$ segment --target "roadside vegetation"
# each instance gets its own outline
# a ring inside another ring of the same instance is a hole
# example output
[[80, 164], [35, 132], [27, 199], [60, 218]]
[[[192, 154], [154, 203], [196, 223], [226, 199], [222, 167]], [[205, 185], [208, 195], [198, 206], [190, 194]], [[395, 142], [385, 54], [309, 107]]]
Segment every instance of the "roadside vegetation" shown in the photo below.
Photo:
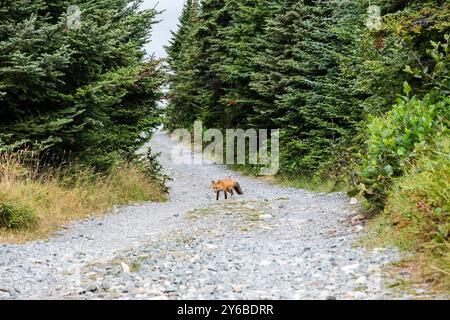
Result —
[[105, 172], [97, 172], [93, 169], [67, 164], [56, 167], [44, 164], [37, 158], [31, 158], [26, 152], [0, 155], [0, 243], [11, 242], [20, 242], [48, 237], [55, 231], [72, 221], [107, 213], [117, 206], [140, 203], [148, 201], [165, 201], [166, 191], [161, 175], [157, 176], [140, 162], [134, 162], [124, 163], [111, 168]]

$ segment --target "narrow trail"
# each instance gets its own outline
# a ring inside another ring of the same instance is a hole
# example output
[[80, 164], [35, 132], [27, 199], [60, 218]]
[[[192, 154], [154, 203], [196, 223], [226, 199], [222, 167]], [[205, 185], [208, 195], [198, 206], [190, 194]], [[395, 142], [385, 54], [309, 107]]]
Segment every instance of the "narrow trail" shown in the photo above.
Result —
[[[362, 229], [355, 221], [356, 209], [343, 194], [323, 195], [290, 188], [279, 187], [229, 171], [226, 167], [209, 164], [199, 165], [175, 165], [170, 158], [173, 143], [168, 136], [158, 133], [148, 145], [155, 151], [161, 153], [160, 160], [167, 174], [172, 177], [170, 199], [165, 203], [149, 203], [121, 208], [104, 217], [87, 219], [70, 225], [51, 239], [19, 245], [0, 245], [0, 298], [25, 299], [33, 298], [48, 299], [304, 299], [372, 299], [409, 298], [387, 288], [383, 266], [400, 258], [395, 250], [381, 249], [370, 251], [353, 246]], [[229, 176], [237, 178], [246, 195], [216, 202], [210, 188], [210, 181]]]

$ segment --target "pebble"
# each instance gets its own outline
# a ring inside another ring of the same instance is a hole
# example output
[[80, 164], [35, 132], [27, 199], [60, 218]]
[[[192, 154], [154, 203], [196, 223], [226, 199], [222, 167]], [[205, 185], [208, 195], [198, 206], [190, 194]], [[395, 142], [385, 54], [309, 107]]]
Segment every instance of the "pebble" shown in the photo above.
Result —
[[366, 284], [367, 282], [367, 277], [365, 276], [362, 276], [358, 277], [355, 281], [355, 283], [360, 284]]
[[177, 288], [173, 287], [167, 287], [169, 288], [165, 288], [163, 291], [166, 293], [170, 293], [177, 292]]
[[355, 273], [355, 271], [361, 266], [358, 264], [350, 264], [352, 265], [347, 265], [343, 267], [341, 267], [341, 270], [346, 273], [348, 274], [351, 273]]
[[105, 281], [104, 283], [103, 281], [101, 286], [103, 290], [109, 290], [111, 288], [111, 284], [110, 283]]
[[126, 273], [130, 273], [130, 269], [129, 265], [124, 262], [120, 262], [122, 263], [120, 264], [123, 272]]
[[94, 292], [98, 290], [98, 288], [96, 284], [92, 284], [88, 286], [87, 289], [88, 292]]

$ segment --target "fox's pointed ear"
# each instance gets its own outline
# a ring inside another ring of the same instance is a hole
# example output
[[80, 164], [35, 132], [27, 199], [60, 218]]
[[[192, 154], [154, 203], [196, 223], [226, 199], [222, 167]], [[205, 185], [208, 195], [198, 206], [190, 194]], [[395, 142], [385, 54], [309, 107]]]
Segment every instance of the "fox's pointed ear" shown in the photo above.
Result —
[[216, 181], [212, 180], [212, 184], [216, 183], [214, 182]]

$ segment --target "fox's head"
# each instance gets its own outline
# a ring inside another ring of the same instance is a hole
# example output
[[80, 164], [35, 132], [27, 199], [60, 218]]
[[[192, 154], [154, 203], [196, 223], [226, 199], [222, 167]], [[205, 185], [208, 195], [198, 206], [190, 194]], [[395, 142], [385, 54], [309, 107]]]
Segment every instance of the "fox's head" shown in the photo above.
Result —
[[221, 190], [220, 185], [220, 183], [218, 182], [212, 181], [212, 185], [211, 185], [213, 192], [217, 192], [217, 191]]

